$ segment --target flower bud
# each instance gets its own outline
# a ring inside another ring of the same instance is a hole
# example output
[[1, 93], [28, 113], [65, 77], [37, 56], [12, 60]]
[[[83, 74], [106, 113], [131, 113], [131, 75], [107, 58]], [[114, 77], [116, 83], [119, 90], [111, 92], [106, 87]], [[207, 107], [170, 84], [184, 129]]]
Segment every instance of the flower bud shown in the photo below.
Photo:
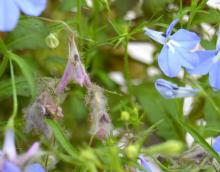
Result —
[[130, 114], [126, 111], [122, 111], [121, 113], [121, 117], [120, 117], [122, 121], [129, 121], [130, 117]]
[[45, 38], [45, 41], [48, 47], [53, 49], [58, 47], [59, 45], [59, 41], [56, 36], [55, 34], [51, 33]]
[[126, 154], [128, 158], [132, 159], [137, 158], [138, 154], [138, 150], [139, 150], [137, 145], [130, 145], [126, 148], [125, 152], [126, 150]]

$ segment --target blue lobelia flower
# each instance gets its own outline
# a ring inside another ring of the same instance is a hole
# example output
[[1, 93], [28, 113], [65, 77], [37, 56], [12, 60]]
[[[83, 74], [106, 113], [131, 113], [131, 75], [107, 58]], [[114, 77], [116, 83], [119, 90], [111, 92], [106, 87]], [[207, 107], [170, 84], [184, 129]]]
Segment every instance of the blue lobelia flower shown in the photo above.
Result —
[[0, 0], [0, 31], [6, 32], [14, 29], [17, 23], [19, 18], [20, 12], [21, 11], [28, 15], [33, 16], [39, 16], [46, 7], [47, 0]]
[[214, 142], [212, 146], [212, 147], [220, 156], [220, 136], [219, 136], [217, 137], [216, 137]]
[[157, 90], [163, 97], [168, 99], [177, 98], [181, 98], [185, 97], [194, 96], [199, 92], [199, 89], [193, 88], [184, 87], [180, 87], [175, 84], [170, 82], [163, 79], [157, 79], [155, 83], [155, 86]]
[[149, 164], [146, 160], [144, 156], [143, 155], [139, 155], [140, 163], [143, 167], [145, 170], [145, 171], [150, 172], [152, 172], [151, 168]]
[[147, 35], [156, 41], [161, 44], [163, 44], [163, 47], [160, 53], [158, 58], [158, 62], [159, 66], [164, 73], [166, 75], [170, 77], [174, 77], [178, 74], [181, 69], [181, 67], [185, 67], [188, 71], [188, 69], [193, 69], [196, 65], [198, 62], [198, 58], [197, 54], [193, 53], [192, 51], [195, 47], [200, 41], [200, 39], [195, 33], [188, 31], [184, 29], [180, 29], [175, 33], [172, 36], [171, 34], [174, 27], [177, 23], [178, 21], [176, 18], [169, 26], [165, 34], [162, 32], [155, 31], [150, 29], [146, 27], [144, 29], [145, 34]]
[[24, 168], [24, 172], [45, 172], [44, 168], [39, 164], [37, 163], [33, 163], [31, 164], [27, 162], [31, 161], [29, 160], [38, 154], [39, 150], [39, 143], [37, 142], [35, 142], [27, 152], [21, 155], [17, 155], [16, 150], [14, 137], [14, 133], [13, 129], [9, 128], [6, 130], [5, 139], [2, 151], [0, 151], [0, 172], [22, 172]]
[[196, 68], [190, 71], [190, 73], [195, 74], [199, 74], [203, 75], [209, 73], [209, 82], [212, 87], [216, 89], [220, 89], [220, 29], [219, 27], [218, 36], [216, 47], [216, 50], [211, 50], [197, 51], [196, 53], [198, 54], [199, 58], [199, 62]]

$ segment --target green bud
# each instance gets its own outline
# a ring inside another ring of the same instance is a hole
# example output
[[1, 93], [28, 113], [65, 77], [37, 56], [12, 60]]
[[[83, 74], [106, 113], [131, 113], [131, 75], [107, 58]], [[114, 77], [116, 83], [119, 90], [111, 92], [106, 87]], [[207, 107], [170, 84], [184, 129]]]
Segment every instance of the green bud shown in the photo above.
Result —
[[58, 47], [59, 45], [59, 41], [56, 36], [55, 34], [51, 33], [45, 38], [45, 41], [48, 47], [53, 49]]
[[164, 143], [159, 144], [151, 146], [143, 151], [145, 152], [144, 153], [148, 154], [149, 155], [156, 154], [160, 153], [158, 154], [163, 154], [169, 156], [171, 156], [179, 153], [183, 150], [184, 146], [184, 145], [181, 141], [175, 140], [172, 140], [168, 141]]
[[136, 145], [129, 145], [125, 150], [126, 154], [128, 158], [133, 159], [137, 158], [139, 150], [138, 146]]
[[128, 121], [130, 118], [130, 114], [126, 111], [122, 111], [121, 113], [121, 117], [120, 117], [122, 121]]

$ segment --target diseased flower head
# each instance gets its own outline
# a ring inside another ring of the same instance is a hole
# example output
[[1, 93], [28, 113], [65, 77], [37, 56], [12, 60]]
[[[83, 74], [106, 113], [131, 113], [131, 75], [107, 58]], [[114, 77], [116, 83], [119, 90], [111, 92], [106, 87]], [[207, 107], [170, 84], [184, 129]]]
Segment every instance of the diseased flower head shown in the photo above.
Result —
[[184, 67], [188, 70], [193, 69], [198, 63], [198, 55], [193, 52], [192, 51], [200, 41], [200, 38], [194, 33], [184, 29], [180, 29], [172, 35], [171, 34], [174, 27], [177, 23], [178, 21], [176, 18], [169, 26], [165, 34], [162, 32], [155, 31], [146, 27], [144, 29], [145, 34], [156, 41], [163, 45], [163, 47], [158, 57], [158, 63], [160, 68], [163, 72], [163, 73], [169, 77], [175, 77], [180, 71], [182, 67]]
[[45, 122], [44, 119], [49, 118], [57, 120], [63, 117], [64, 116], [57, 97], [54, 92], [55, 92], [55, 84], [51, 84], [52, 81], [48, 80], [46, 81], [42, 79], [39, 80], [39, 86], [41, 83], [41, 87], [39, 90], [39, 94], [36, 99], [24, 112], [24, 116], [26, 120], [26, 128], [29, 133], [33, 128], [37, 133], [42, 133], [48, 138], [52, 137], [52, 132], [49, 127]]
[[102, 88], [94, 84], [90, 86], [92, 87], [88, 87], [88, 91], [86, 99], [86, 103], [89, 107], [90, 111], [91, 118], [90, 116], [91, 122], [91, 127], [90, 132], [92, 135], [96, 135], [98, 138], [103, 139], [109, 136], [112, 128], [112, 125], [111, 120], [107, 112], [106, 105], [107, 107], [107, 101], [105, 96], [104, 95], [103, 90]]
[[26, 15], [35, 16], [39, 16], [43, 11], [46, 8], [47, 0], [0, 0], [0, 31], [7, 32], [13, 30], [16, 26], [17, 23], [19, 19], [20, 11], [24, 12]]
[[64, 92], [65, 87], [66, 87], [72, 79], [74, 81], [81, 86], [87, 86], [91, 85], [91, 82], [87, 73], [80, 59], [80, 57], [75, 43], [74, 36], [72, 35], [70, 36], [69, 45], [69, 55], [65, 70], [60, 82], [58, 85], [57, 90], [58, 93], [60, 93]]
[[155, 86], [158, 92], [164, 97], [168, 99], [177, 98], [182, 98], [191, 96], [195, 96], [199, 91], [199, 89], [193, 88], [184, 87], [180, 87], [175, 84], [170, 82], [163, 79], [157, 79], [155, 83]]
[[4, 143], [3, 148], [0, 155], [0, 171], [3, 172], [23, 172], [21, 171], [28, 172], [45, 172], [44, 168], [39, 164], [37, 163], [29, 164], [30, 160], [37, 156], [37, 155], [39, 152], [39, 143], [37, 142], [35, 142], [27, 152], [21, 155], [17, 155], [14, 138], [14, 133], [13, 129], [9, 128], [6, 131], [5, 135], [5, 139]]

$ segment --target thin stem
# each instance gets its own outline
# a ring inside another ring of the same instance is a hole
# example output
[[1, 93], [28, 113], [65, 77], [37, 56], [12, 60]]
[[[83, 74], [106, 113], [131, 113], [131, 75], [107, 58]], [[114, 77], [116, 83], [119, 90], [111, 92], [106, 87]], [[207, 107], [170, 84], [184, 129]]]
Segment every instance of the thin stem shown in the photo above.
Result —
[[128, 93], [130, 93], [131, 89], [131, 87], [129, 75], [129, 70], [128, 55], [128, 40], [126, 37], [125, 41], [125, 45], [124, 46], [125, 50], [124, 59], [124, 74], [126, 82], [126, 84], [128, 89]]
[[12, 124], [14, 124], [14, 120], [17, 114], [18, 108], [17, 93], [15, 82], [14, 70], [12, 62], [10, 58], [9, 59], [10, 68], [11, 80], [12, 87], [13, 99], [13, 111], [9, 121], [9, 125], [15, 126]]

